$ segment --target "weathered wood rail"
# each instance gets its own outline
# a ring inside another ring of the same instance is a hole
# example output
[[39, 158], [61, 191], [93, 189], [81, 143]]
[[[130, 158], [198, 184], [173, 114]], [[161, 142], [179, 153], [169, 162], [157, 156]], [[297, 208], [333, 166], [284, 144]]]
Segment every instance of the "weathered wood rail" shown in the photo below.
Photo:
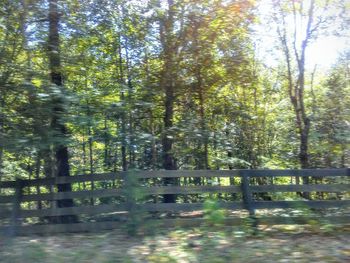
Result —
[[[254, 218], [256, 224], [267, 224], [304, 223], [311, 219], [318, 219], [307, 217], [260, 217], [255, 214], [257, 209], [292, 208], [304, 207], [317, 209], [332, 208], [350, 208], [350, 169], [306, 169], [302, 170], [219, 170], [213, 171], [207, 170], [185, 171], [135, 171], [99, 174], [79, 175], [70, 177], [48, 178], [29, 180], [4, 181], [0, 183], [0, 232], [11, 234], [45, 233], [91, 231], [114, 228], [124, 224], [132, 204], [132, 211], [177, 213], [199, 211], [203, 209], [203, 202], [185, 202], [183, 198], [178, 198], [183, 203], [166, 203], [156, 202], [156, 198], [136, 202], [130, 193], [140, 193], [144, 196], [158, 196], [166, 194], [173, 194], [183, 196], [203, 194], [218, 194], [237, 195], [233, 201], [223, 200], [218, 204], [224, 209], [231, 210], [238, 210], [243, 209], [249, 212], [250, 217]], [[277, 192], [281, 193], [294, 192], [311, 192], [334, 193], [342, 194], [345, 198], [333, 200], [300, 200], [296, 201], [274, 200], [269, 201], [259, 200], [259, 193], [272, 194]], [[328, 180], [327, 183], [317, 183], [305, 185], [287, 184], [251, 184], [259, 178], [275, 178], [277, 177], [311, 177], [315, 179]], [[183, 226], [191, 226], [203, 222], [204, 218], [183, 218], [179, 217], [172, 219], [159, 219], [159, 225], [170, 226], [178, 225]], [[162, 178], [169, 178], [188, 179], [199, 177], [206, 180], [205, 184], [199, 185], [162, 185]], [[79, 219], [80, 223], [60, 224], [44, 223], [44, 219], [75, 214]], [[327, 217], [331, 223], [350, 223], [350, 215], [344, 215]], [[60, 208], [56, 207], [56, 200], [73, 199], [76, 206]], [[215, 185], [217, 179], [233, 177], [236, 182], [236, 185]], [[71, 192], [57, 192], [57, 184], [69, 184], [76, 190]], [[228, 224], [238, 224], [243, 222], [245, 218], [229, 217], [224, 220]], [[79, 190], [80, 185], [87, 183], [95, 182], [95, 190]], [[91, 222], [95, 216], [112, 216], [113, 220], [100, 218], [98, 222]], [[90, 205], [87, 199], [94, 200], [94, 205]], [[101, 189], [96, 188], [97, 182], [101, 183]], [[160, 185], [152, 185], [157, 180]], [[332, 178], [333, 182], [325, 178]], [[42, 206], [36, 205], [40, 202]]]

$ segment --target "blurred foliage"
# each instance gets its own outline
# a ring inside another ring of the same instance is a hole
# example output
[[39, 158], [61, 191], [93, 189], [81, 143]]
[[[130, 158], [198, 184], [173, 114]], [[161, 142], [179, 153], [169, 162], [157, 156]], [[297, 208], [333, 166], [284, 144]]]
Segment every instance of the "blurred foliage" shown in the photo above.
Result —
[[204, 219], [206, 220], [206, 224], [209, 226], [222, 226], [224, 222], [225, 216], [225, 212], [222, 208], [221, 210], [217, 200], [213, 199], [207, 199], [204, 203], [203, 207], [204, 211]]
[[[166, 37], [174, 40], [173, 63], [176, 70], [171, 74], [174, 85], [174, 112], [171, 129], [165, 130], [164, 122], [166, 94], [164, 90], [166, 51], [162, 45], [165, 22], [169, 17], [168, 6], [162, 1], [82, 1], [59, 1], [60, 17], [60, 53], [64, 86], [58, 87], [50, 84], [47, 45], [47, 1], [2, 0], [0, 7], [0, 180], [11, 180], [15, 178], [38, 178], [54, 176], [54, 145], [63, 144], [69, 147], [71, 174], [113, 172], [125, 169], [155, 170], [163, 168], [163, 146], [165, 133], [173, 142], [171, 153], [177, 169], [183, 169], [298, 168], [298, 141], [293, 110], [288, 99], [282, 57], [277, 67], [269, 67], [257, 58], [252, 28], [257, 22], [256, 10], [258, 1], [175, 1], [172, 16], [175, 25]], [[349, 167], [350, 112], [349, 53], [344, 53], [329, 72], [316, 74], [311, 81], [311, 72], [306, 72], [305, 101], [312, 123], [309, 143], [311, 167]], [[67, 128], [68, 132], [66, 136], [51, 127], [54, 102], [59, 98], [64, 109], [59, 119]], [[75, 190], [91, 189], [91, 184], [72, 185]], [[96, 187], [108, 187], [114, 184], [104, 184]], [[220, 184], [230, 184], [223, 179]], [[277, 183], [287, 183], [282, 178]], [[106, 199], [100, 202], [113, 202]]]

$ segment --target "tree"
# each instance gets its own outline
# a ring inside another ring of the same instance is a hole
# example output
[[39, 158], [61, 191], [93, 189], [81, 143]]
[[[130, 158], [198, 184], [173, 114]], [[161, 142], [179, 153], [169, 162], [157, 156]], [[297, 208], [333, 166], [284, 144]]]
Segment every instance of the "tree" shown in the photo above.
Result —
[[318, 102], [316, 106], [315, 127], [316, 133], [314, 145], [314, 154], [313, 163], [320, 167], [331, 167], [338, 168], [347, 166], [346, 160], [348, 159], [349, 152], [348, 152], [350, 135], [349, 131], [350, 117], [349, 113], [350, 103], [350, 74], [349, 70], [350, 60], [350, 52], [341, 55], [336, 63], [332, 68], [324, 81], [320, 85], [318, 94], [316, 94]]
[[[173, 154], [173, 137], [172, 133], [174, 112], [175, 92], [176, 79], [175, 75], [176, 61], [176, 55], [178, 52], [178, 42], [176, 39], [176, 35], [174, 31], [174, 23], [176, 8], [173, 0], [168, 0], [168, 9], [166, 14], [162, 19], [160, 26], [160, 37], [163, 51], [162, 53], [164, 66], [163, 67], [163, 71], [160, 80], [160, 84], [163, 88], [165, 96], [164, 105], [164, 116], [163, 120], [164, 124], [164, 131], [162, 140], [163, 152], [163, 168], [167, 170], [175, 170], [176, 166]], [[175, 202], [176, 197], [173, 195], [164, 195], [164, 203], [170, 203]], [[175, 180], [172, 178], [165, 178], [165, 184], [174, 184]]]
[[[62, 78], [60, 53], [59, 44], [60, 46], [59, 35], [59, 21], [58, 0], [49, 0], [49, 14], [48, 18], [49, 22], [48, 49], [50, 76], [53, 87], [56, 91], [51, 103], [53, 107], [52, 112], [51, 128], [61, 140], [57, 140], [54, 147], [56, 162], [56, 177], [66, 177], [70, 176], [68, 149], [65, 143], [67, 134], [67, 130], [63, 122], [62, 117], [65, 111], [64, 98], [63, 99], [64, 93]], [[73, 206], [73, 200], [70, 199], [57, 200], [58, 207], [69, 207]], [[77, 220], [76, 216], [62, 216], [58, 219], [60, 223], [69, 223]], [[57, 188], [59, 192], [67, 192], [72, 190], [70, 184], [58, 184]]]
[[[282, 48], [286, 67], [286, 72], [285, 76], [287, 85], [288, 94], [294, 111], [297, 130], [299, 138], [299, 160], [301, 168], [310, 168], [309, 139], [311, 124], [310, 112], [305, 103], [305, 88], [307, 84], [306, 71], [306, 65], [307, 53], [310, 43], [318, 37], [335, 18], [338, 15], [328, 10], [331, 6], [331, 1], [317, 1], [313, 0], [307, 1], [298, 1], [296, 0], [290, 1], [277, 0], [272, 2], [276, 9], [274, 16], [280, 43]], [[334, 6], [339, 5], [335, 1]], [[338, 13], [341, 9], [340, 7], [337, 11]]]
[[[285, 57], [285, 61], [287, 68], [287, 78], [288, 94], [294, 110], [300, 143], [299, 148], [299, 157], [301, 168], [309, 168], [309, 154], [308, 150], [309, 144], [309, 134], [311, 121], [306, 111], [304, 100], [305, 86], [305, 67], [306, 51], [310, 41], [313, 37], [319, 26], [319, 24], [314, 25], [314, 17], [315, 1], [311, 0], [308, 9], [306, 18], [307, 22], [300, 48], [297, 42], [298, 33], [297, 16], [301, 19], [305, 15], [302, 4], [295, 1], [290, 2], [293, 18], [293, 34], [291, 40], [288, 34], [289, 29], [286, 20], [288, 15], [286, 12], [286, 4], [290, 8], [284, 1], [275, 1], [275, 4], [278, 8], [278, 13], [275, 17], [277, 23], [279, 23], [278, 29], [278, 33]], [[294, 75], [293, 61], [297, 66], [297, 70], [296, 75]]]
[[[255, 36], [251, 30], [256, 21], [255, 1], [243, 0], [203, 0], [135, 1], [117, 0], [33, 1], [16, 0], [0, 2], [0, 108], [0, 155], [1, 177], [6, 179], [60, 176], [73, 176], [77, 174], [112, 172], [134, 168], [143, 170], [273, 168], [344, 166], [348, 164], [346, 133], [347, 123], [347, 90], [343, 65], [338, 64], [329, 75], [316, 72], [313, 86], [309, 80], [307, 68], [310, 44], [328, 25], [331, 16], [326, 9], [328, 1], [289, 1], [285, 0], [275, 1], [275, 18], [284, 66], [268, 67], [258, 58], [254, 43]], [[60, 185], [58, 191], [90, 190], [118, 186], [119, 181], [98, 183], [88, 182], [78, 185]], [[176, 181], [169, 178], [144, 181], [153, 185], [200, 184], [205, 182], [192, 178]], [[176, 202], [182, 196], [164, 195], [164, 202]], [[61, 207], [73, 205], [72, 199], [56, 203]], [[118, 201], [111, 198], [95, 199], [96, 203]], [[89, 200], [76, 200], [75, 205], [89, 204]], [[41, 188], [42, 193], [57, 190]], [[41, 190], [30, 188], [25, 194]], [[49, 205], [43, 202], [41, 207], [45, 208]], [[201, 195], [192, 195], [195, 200]], [[324, 150], [330, 155], [325, 157]]]

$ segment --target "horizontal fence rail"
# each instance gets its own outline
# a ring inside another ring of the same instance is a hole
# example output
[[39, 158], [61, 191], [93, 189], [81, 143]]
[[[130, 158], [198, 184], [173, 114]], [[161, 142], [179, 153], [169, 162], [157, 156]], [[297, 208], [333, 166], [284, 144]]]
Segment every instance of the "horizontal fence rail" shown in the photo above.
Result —
[[[147, 213], [174, 213], [178, 218], [173, 220], [167, 219], [159, 219], [159, 225], [192, 225], [194, 221], [203, 222], [204, 218], [186, 218], [180, 213], [203, 211], [204, 207], [203, 199], [215, 195], [218, 200], [217, 204], [220, 208], [232, 211], [237, 210], [246, 210], [249, 216], [254, 219], [256, 224], [290, 223], [291, 219], [282, 219], [257, 216], [256, 211], [260, 209], [290, 209], [305, 208], [314, 209], [337, 208], [350, 208], [350, 169], [314, 169], [292, 170], [243, 170], [199, 170], [135, 171], [82, 175], [68, 177], [48, 178], [30, 180], [0, 181], [0, 232], [7, 232], [11, 234], [26, 234], [30, 233], [49, 232], [53, 233], [77, 230], [88, 231], [108, 229], [121, 225], [127, 219], [129, 214], [136, 211]], [[307, 193], [313, 193], [317, 196], [333, 193], [332, 200], [315, 200], [311, 198], [296, 200], [275, 200], [270, 196], [278, 193], [283, 196], [289, 193], [295, 193], [300, 197]], [[76, 216], [79, 222], [69, 224], [54, 224], [53, 217]], [[344, 215], [330, 218], [330, 222], [350, 223], [350, 215]], [[165, 195], [176, 195], [178, 203], [162, 203], [160, 198]], [[57, 192], [57, 186], [61, 184], [72, 184], [74, 191], [68, 192]], [[314, 184], [295, 184], [295, 179], [300, 177], [307, 177], [314, 180]], [[76, 204], [72, 207], [59, 207], [57, 203], [71, 198]], [[241, 218], [226, 218], [225, 223], [242, 222]], [[173, 178], [178, 181], [171, 185], [166, 185], [164, 178]], [[296, 223], [308, 222], [300, 218], [294, 218]], [[283, 184], [274, 183], [279, 178], [284, 178]], [[224, 178], [228, 178], [229, 185], [222, 185]], [[96, 220], [96, 218], [104, 222], [86, 222], [86, 220]], [[94, 182], [94, 188], [88, 187]], [[88, 188], [82, 191], [82, 185]], [[288, 184], [284, 183], [289, 180]]]
[[[242, 169], [238, 170], [171, 170], [149, 171], [138, 171], [126, 172], [128, 171], [121, 172], [97, 174], [79, 175], [68, 177], [47, 178], [31, 180], [22, 180], [23, 186], [39, 186], [44, 185], [48, 186], [61, 184], [96, 181], [124, 179], [131, 174], [135, 177], [140, 179], [161, 178], [198, 177], [206, 178], [215, 177], [241, 177], [245, 176], [252, 177], [287, 177], [291, 176], [306, 177], [310, 177], [310, 176], [319, 178], [332, 176], [333, 177], [345, 176], [346, 177], [350, 176], [349, 169], [306, 169], [300, 170], [296, 169], [284, 170], [249, 170]], [[1, 182], [0, 180], [0, 188], [12, 188], [16, 187], [16, 181], [7, 181]]]

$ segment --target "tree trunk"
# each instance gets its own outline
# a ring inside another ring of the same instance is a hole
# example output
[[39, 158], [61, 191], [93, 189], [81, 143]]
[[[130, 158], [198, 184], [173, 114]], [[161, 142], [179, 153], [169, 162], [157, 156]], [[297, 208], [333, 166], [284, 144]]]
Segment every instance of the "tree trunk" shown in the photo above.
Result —
[[[83, 157], [82, 155], [83, 165], [83, 174], [86, 174], [87, 172], [87, 168], [86, 170], [87, 165], [87, 161], [86, 146], [85, 136], [85, 132], [83, 132], [82, 139], [83, 140], [82, 145]], [[83, 189], [86, 190], [86, 185], [85, 181], [81, 184], [83, 184]]]
[[[88, 138], [89, 156], [89, 171], [91, 175], [94, 173], [94, 167], [93, 156], [92, 133], [90, 124], [89, 123], [88, 130]], [[94, 181], [92, 179], [91, 184], [91, 191], [94, 191], [95, 189]], [[93, 205], [94, 205], [94, 199], [92, 196], [90, 199], [90, 204]], [[88, 108], [89, 110], [89, 105]], [[89, 113], [88, 116], [90, 115]]]
[[124, 76], [123, 61], [122, 57], [121, 38], [120, 33], [118, 36], [118, 52], [117, 69], [119, 70], [118, 73], [117, 71], [119, 84], [122, 86], [121, 95], [121, 101], [123, 106], [120, 118], [121, 120], [121, 148], [122, 166], [122, 170], [125, 171], [128, 169], [127, 160], [126, 145], [127, 147], [126, 136], [126, 124], [125, 103], [125, 99], [124, 84], [125, 86]]
[[[227, 154], [227, 156], [229, 160], [228, 168], [229, 170], [233, 170], [234, 168], [231, 162], [231, 157], [232, 159], [233, 155], [232, 149], [228, 149]], [[230, 141], [230, 133], [228, 128], [225, 132], [227, 142], [228, 141]], [[234, 177], [230, 177], [229, 180], [229, 182], [231, 186], [235, 185], [235, 181]], [[232, 193], [231, 196], [232, 199], [236, 201], [237, 195], [236, 193]], [[225, 124], [228, 126], [228, 123]]]
[[[48, 49], [49, 63], [51, 82], [58, 88], [62, 90], [62, 81], [61, 66], [59, 48], [59, 18], [57, 0], [49, 0], [49, 26]], [[67, 146], [63, 143], [55, 143], [54, 152], [55, 150], [56, 168], [56, 176], [59, 177], [70, 176], [70, 172], [68, 150]], [[51, 123], [51, 128], [64, 139], [67, 134], [66, 126], [62, 122], [61, 116], [65, 109], [64, 108], [62, 94], [56, 96], [53, 100], [53, 115]], [[68, 223], [77, 221], [77, 217], [72, 215], [65, 216], [61, 216], [57, 219], [59, 223]], [[57, 207], [73, 207], [73, 199], [65, 199], [63, 200], [57, 200]], [[57, 187], [59, 192], [71, 192], [71, 184], [59, 184]]]
[[105, 171], [109, 171], [110, 169], [111, 162], [110, 159], [109, 140], [108, 125], [108, 119], [107, 112], [106, 115], [104, 117], [104, 167]]
[[[307, 114], [304, 102], [305, 74], [305, 62], [307, 46], [320, 25], [319, 23], [314, 23], [314, 15], [315, 1], [311, 0], [308, 9], [308, 15], [306, 16], [307, 24], [305, 31], [305, 36], [301, 42], [300, 48], [297, 47], [298, 24], [297, 19], [297, 15], [300, 14], [300, 10], [297, 10], [297, 4], [293, 1], [291, 1], [294, 21], [293, 30], [293, 38], [291, 41], [293, 48], [291, 53], [288, 38], [286, 20], [283, 7], [279, 5], [282, 19], [281, 21], [282, 27], [278, 26], [278, 32], [282, 45], [286, 61], [287, 67], [288, 92], [295, 114], [296, 122], [299, 138], [299, 162], [302, 169], [310, 168], [308, 146], [309, 132], [311, 124], [311, 121]], [[292, 51], [294, 54], [294, 60], [297, 65], [297, 78], [293, 78], [293, 73], [292, 60], [293, 62]], [[303, 184], [309, 184], [309, 177], [303, 177]], [[302, 193], [302, 196], [306, 198], [310, 198], [310, 193]], [[299, 184], [299, 179], [297, 176], [296, 180]]]
[[128, 40], [125, 36], [124, 50], [125, 49], [126, 71], [126, 75], [128, 90], [128, 101], [127, 99], [128, 105], [128, 127], [129, 127], [128, 131], [129, 141], [130, 139], [129, 148], [129, 165], [131, 168], [135, 168], [135, 162], [136, 158], [135, 151], [135, 140], [133, 122], [134, 118], [132, 109], [134, 108], [133, 103], [133, 89], [132, 78], [130, 70], [130, 62], [128, 46]]
[[[4, 152], [3, 147], [4, 146], [0, 145], [0, 181], [2, 180], [3, 172], [3, 154]], [[3, 114], [4, 113], [0, 112], [0, 134], [3, 134], [4, 131], [3, 130], [4, 119]], [[0, 106], [3, 110], [4, 106], [4, 102], [1, 93], [0, 94]], [[2, 190], [0, 187], [0, 195], [2, 191]]]
[[[163, 155], [163, 168], [166, 170], [175, 170], [176, 167], [172, 151], [173, 147], [173, 137], [171, 131], [173, 126], [174, 104], [175, 99], [174, 88], [174, 66], [175, 62], [174, 59], [176, 51], [175, 42], [176, 44], [173, 34], [175, 6], [173, 0], [168, 0], [169, 9], [167, 15], [164, 19], [163, 23], [160, 27], [160, 35], [163, 48], [164, 66], [161, 79], [161, 85], [163, 88], [165, 95], [164, 107], [165, 111], [163, 121], [164, 125], [164, 129], [162, 141]], [[176, 195], [170, 194], [166, 194], [164, 197], [164, 203], [174, 203], [176, 200]], [[164, 185], [172, 185], [176, 184], [176, 178], [164, 178]]]
[[[42, 157], [41, 152], [39, 151], [36, 158], [35, 169], [35, 179], [39, 179], [40, 177], [40, 172]], [[40, 187], [38, 184], [36, 187], [36, 194], [41, 194]], [[42, 209], [42, 203], [43, 202], [39, 201], [37, 203], [37, 209]]]
[[196, 28], [194, 32], [194, 45], [195, 65], [195, 69], [196, 87], [199, 100], [199, 113], [200, 121], [201, 137], [199, 141], [199, 149], [200, 153], [199, 164], [198, 169], [209, 169], [208, 160], [208, 138], [206, 124], [205, 107], [204, 109], [205, 101], [204, 86], [203, 82], [202, 71], [202, 60], [200, 57], [200, 49], [201, 47], [198, 38], [198, 26], [196, 22]]

